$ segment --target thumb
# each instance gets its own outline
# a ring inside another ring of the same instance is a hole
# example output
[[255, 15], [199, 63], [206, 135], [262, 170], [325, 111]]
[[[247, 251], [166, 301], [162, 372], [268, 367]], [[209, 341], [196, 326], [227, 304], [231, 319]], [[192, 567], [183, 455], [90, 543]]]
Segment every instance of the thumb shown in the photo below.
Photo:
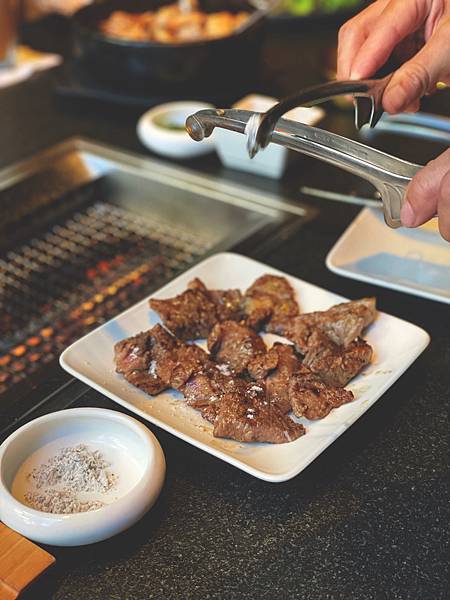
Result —
[[430, 162], [417, 173], [407, 188], [405, 201], [402, 207], [401, 216], [403, 225], [410, 227], [415, 227], [426, 222], [438, 212], [438, 205], [441, 194], [441, 188], [442, 182], [446, 174], [450, 172], [450, 148], [434, 160]]
[[410, 105], [416, 102], [428, 92], [434, 89], [438, 81], [449, 82], [450, 64], [449, 58], [450, 52], [450, 21], [446, 22], [434, 34], [423, 48], [418, 53], [395, 72], [383, 96], [383, 106], [388, 113], [398, 113], [403, 111]]

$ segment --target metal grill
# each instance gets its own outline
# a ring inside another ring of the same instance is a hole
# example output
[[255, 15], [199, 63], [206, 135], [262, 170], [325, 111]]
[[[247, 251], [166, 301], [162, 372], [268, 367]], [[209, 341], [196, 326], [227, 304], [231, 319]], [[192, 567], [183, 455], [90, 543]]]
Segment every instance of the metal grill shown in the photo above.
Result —
[[285, 202], [277, 197], [183, 169], [129, 154], [85, 140], [74, 138], [0, 171], [0, 355], [0, 421], [12, 423], [51, 395], [64, 383], [65, 377], [56, 366], [56, 359], [64, 348], [87, 332], [123, 311], [211, 252], [257, 244], [265, 246], [296, 228], [311, 214], [304, 206]]
[[105, 202], [98, 202], [75, 213], [64, 222], [49, 227], [24, 245], [16, 246], [0, 257], [0, 394], [58, 356], [63, 348], [96, 326], [106, 321], [137, 301], [201, 257], [214, 244], [211, 240], [154, 218], [136, 214]]

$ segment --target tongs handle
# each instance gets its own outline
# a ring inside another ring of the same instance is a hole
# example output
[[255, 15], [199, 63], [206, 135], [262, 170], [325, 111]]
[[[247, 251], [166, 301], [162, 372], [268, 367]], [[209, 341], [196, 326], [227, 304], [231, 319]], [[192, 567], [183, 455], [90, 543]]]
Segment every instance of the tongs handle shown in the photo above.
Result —
[[[407, 185], [421, 167], [333, 133], [281, 118], [269, 139], [274, 143], [295, 150], [341, 168], [362, 178], [373, 184], [379, 192], [383, 203], [385, 219], [387, 224], [392, 227], [401, 226], [400, 210]], [[188, 118], [186, 124], [187, 129], [192, 138], [198, 141], [211, 135], [215, 127], [222, 128], [245, 134], [249, 121], [260, 113], [236, 109], [209, 109], [200, 111]]]
[[335, 81], [329, 82], [304, 89], [283, 99], [258, 118], [254, 120], [248, 132], [247, 145], [250, 156], [254, 157], [259, 150], [266, 147], [270, 140], [270, 136], [280, 118], [289, 111], [300, 106], [310, 106], [324, 102], [334, 97], [345, 95], [353, 95], [355, 100], [355, 125], [359, 129], [366, 124], [373, 128], [383, 114], [382, 101], [383, 94], [392, 76], [392, 73], [380, 79]]

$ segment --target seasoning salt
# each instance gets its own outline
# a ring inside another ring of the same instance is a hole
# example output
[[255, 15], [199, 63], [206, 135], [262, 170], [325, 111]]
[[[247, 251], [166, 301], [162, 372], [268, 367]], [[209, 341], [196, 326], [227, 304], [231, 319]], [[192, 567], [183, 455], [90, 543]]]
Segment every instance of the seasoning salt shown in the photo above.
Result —
[[90, 450], [84, 443], [76, 446], [61, 448], [58, 453], [43, 464], [35, 468], [27, 475], [27, 479], [33, 481], [36, 490], [27, 492], [24, 497], [26, 502], [33, 508], [44, 512], [59, 513], [67, 513], [84, 512], [97, 509], [104, 505], [104, 502], [97, 500], [81, 500], [78, 494], [85, 492], [105, 494], [117, 485], [118, 476], [109, 470], [110, 465], [98, 450]]

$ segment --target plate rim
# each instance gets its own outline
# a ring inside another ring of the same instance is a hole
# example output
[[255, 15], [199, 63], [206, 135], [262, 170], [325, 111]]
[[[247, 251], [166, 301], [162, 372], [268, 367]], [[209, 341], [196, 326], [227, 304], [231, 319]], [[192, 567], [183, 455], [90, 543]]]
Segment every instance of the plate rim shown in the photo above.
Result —
[[327, 437], [325, 442], [318, 446], [315, 452], [310, 453], [307, 458], [288, 471], [277, 473], [270, 472], [247, 464], [227, 453], [192, 437], [176, 428], [147, 413], [72, 367], [69, 362], [69, 356], [74, 350], [77, 345], [114, 321], [135, 310], [142, 305], [148, 302], [149, 298], [173, 285], [179, 280], [188, 276], [200, 267], [219, 260], [235, 260], [248, 262], [259, 267], [263, 266], [273, 273], [288, 277], [302, 284], [306, 284], [312, 288], [331, 295], [339, 300], [348, 301], [347, 298], [252, 258], [234, 252], [220, 252], [207, 257], [130, 307], [86, 334], [74, 342], [61, 353], [59, 360], [61, 367], [76, 378], [148, 422], [153, 424], [188, 443], [237, 468], [264, 481], [272, 483], [282, 483], [295, 477], [309, 465], [339, 437], [353, 425], [404, 373], [425, 349], [429, 345], [431, 338], [427, 331], [419, 326], [392, 315], [380, 312], [416, 330], [418, 337], [416, 350], [412, 354], [409, 360], [404, 363], [401, 368], [396, 370], [373, 395], [370, 401], [365, 403], [361, 411], [349, 417], [344, 424], [338, 424], [332, 434]]

